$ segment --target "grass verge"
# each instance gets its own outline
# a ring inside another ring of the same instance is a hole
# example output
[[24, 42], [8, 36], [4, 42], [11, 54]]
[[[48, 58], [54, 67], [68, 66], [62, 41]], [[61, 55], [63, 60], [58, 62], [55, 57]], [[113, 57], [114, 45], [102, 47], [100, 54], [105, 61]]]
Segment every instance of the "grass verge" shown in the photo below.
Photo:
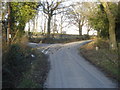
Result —
[[[96, 66], [101, 70], [105, 72], [107, 77], [110, 77], [116, 79], [118, 81], [120, 81], [120, 74], [118, 66], [118, 56], [117, 52], [109, 50], [109, 46], [108, 41], [102, 40], [101, 39], [99, 40], [96, 41], [96, 40], [85, 45], [80, 48], [80, 52], [84, 58]], [[98, 48], [98, 50], [96, 50], [96, 45]]]
[[30, 69], [26, 72], [24, 73], [23, 77], [20, 82], [20, 83], [17, 88], [43, 88], [44, 87], [44, 83], [46, 79], [48, 71], [49, 71], [49, 64], [47, 60], [47, 56], [46, 56], [42, 53], [40, 51], [34, 50], [34, 53], [31, 53], [35, 56], [34, 59], [31, 63], [31, 65]]
[[43, 85], [45, 81], [49, 68], [49, 63], [47, 59], [47, 58], [48, 57], [39, 51], [33, 49], [25, 45], [21, 44], [12, 44], [3, 54], [2, 71], [2, 87], [5, 88], [43, 88]]

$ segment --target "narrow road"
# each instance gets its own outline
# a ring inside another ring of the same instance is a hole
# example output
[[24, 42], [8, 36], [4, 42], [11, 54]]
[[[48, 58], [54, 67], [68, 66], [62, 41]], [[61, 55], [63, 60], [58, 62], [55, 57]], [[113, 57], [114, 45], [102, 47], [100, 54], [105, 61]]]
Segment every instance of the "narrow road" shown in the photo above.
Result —
[[[79, 47], [84, 44], [90, 41], [81, 41], [79, 42], [75, 42], [64, 44], [52, 44], [46, 45], [48, 44], [42, 45], [38, 45], [37, 48], [41, 50], [44, 53], [49, 55], [49, 59], [51, 66], [50, 71], [48, 75], [48, 77], [46, 81], [45, 86], [48, 88], [113, 88], [117, 87], [117, 83], [114, 82], [107, 77], [99, 70], [87, 61], [81, 56], [80, 57], [79, 51]], [[34, 47], [33, 44], [32, 46]]]

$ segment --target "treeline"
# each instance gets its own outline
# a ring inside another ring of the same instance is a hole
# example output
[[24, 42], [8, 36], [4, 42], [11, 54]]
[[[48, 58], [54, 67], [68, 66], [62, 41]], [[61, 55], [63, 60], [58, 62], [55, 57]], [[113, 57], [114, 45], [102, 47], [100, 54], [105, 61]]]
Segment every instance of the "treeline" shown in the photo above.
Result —
[[85, 24], [86, 25], [88, 26], [88, 32], [92, 29], [97, 30], [97, 36], [104, 39], [109, 39], [110, 48], [114, 50], [118, 49], [117, 48], [117, 43], [118, 43], [120, 39], [119, 35], [120, 33], [119, 28], [120, 30], [120, 12], [119, 14], [120, 8], [120, 2], [107, 2], [103, 0], [98, 0], [100, 1], [95, 3], [85, 2], [78, 2], [74, 4], [72, 4], [72, 7], [67, 11], [67, 15], [70, 16], [67, 18], [71, 19], [72, 22], [73, 20], [73, 24], [77, 25], [79, 29], [79, 33], [81, 34], [82, 28]]
[[[51, 1], [29, 2], [10, 2], [6, 3], [4, 2], [2, 3], [4, 8], [3, 9], [2, 19], [3, 35], [3, 41], [7, 40], [7, 42], [16, 42], [17, 39], [21, 37], [25, 33], [24, 30], [26, 23], [28, 23], [31, 21], [29, 20], [34, 20], [36, 15], [38, 15], [38, 12], [41, 12], [46, 17], [47, 25], [44, 25], [44, 29], [48, 30], [47, 31], [47, 38], [49, 38], [52, 31], [53, 33], [57, 32], [58, 33], [57, 27], [59, 26], [60, 32], [62, 34], [64, 26], [65, 28], [66, 26], [67, 25], [62, 25], [66, 22], [68, 23], [68, 27], [72, 25], [76, 25], [74, 26], [78, 27], [79, 35], [82, 36], [83, 26], [87, 26], [87, 34], [89, 34], [89, 31], [92, 30], [97, 30], [97, 33], [98, 37], [110, 39], [110, 47], [115, 50], [116, 48], [117, 50], [117, 43], [120, 39], [119, 35], [120, 23], [120, 12], [119, 14], [120, 6], [120, 2], [107, 2], [100, 0], [100, 2], [93, 2], [95, 3], [89, 2], [79, 2], [73, 3], [67, 6], [63, 3], [67, 3], [67, 1], [64, 1], [60, 0], [58, 1]], [[58, 26], [56, 20], [58, 20], [57, 15], [61, 16], [60, 17], [60, 23]], [[30, 30], [28, 30], [28, 37], [30, 34]], [[53, 26], [51, 25], [54, 24]], [[52, 30], [53, 28], [53, 32]]]

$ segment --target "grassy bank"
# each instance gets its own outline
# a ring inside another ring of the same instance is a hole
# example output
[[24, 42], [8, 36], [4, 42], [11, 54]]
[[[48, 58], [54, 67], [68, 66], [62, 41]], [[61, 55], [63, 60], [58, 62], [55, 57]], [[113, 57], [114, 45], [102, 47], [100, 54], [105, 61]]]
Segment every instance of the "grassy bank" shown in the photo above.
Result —
[[13, 44], [3, 51], [2, 68], [2, 87], [5, 88], [43, 88], [43, 84], [46, 78], [46, 76], [48, 72], [49, 68], [49, 64], [47, 60], [47, 56], [46, 56], [42, 53], [40, 51], [34, 50], [31, 48], [23, 44], [19, 44], [21, 43], [17, 44]]
[[[104, 71], [108, 77], [111, 77], [115, 79], [120, 81], [120, 74], [118, 68], [118, 56], [117, 52], [110, 50], [109, 49], [109, 45], [107, 40], [97, 39], [99, 40], [96, 40], [85, 45], [80, 48], [80, 51], [83, 56], [84, 57], [90, 62], [96, 66], [100, 68], [100, 70]], [[95, 47], [97, 46], [98, 48]]]
[[33, 61], [31, 62], [31, 66], [29, 70], [28, 71], [24, 73], [23, 77], [20, 82], [18, 86], [16, 87], [19, 88], [43, 88], [44, 87], [44, 83], [46, 79], [49, 68], [49, 64], [47, 60], [47, 56], [46, 56], [42, 53], [36, 50], [33, 51], [35, 52], [31, 54], [35, 54], [33, 55], [35, 56]]

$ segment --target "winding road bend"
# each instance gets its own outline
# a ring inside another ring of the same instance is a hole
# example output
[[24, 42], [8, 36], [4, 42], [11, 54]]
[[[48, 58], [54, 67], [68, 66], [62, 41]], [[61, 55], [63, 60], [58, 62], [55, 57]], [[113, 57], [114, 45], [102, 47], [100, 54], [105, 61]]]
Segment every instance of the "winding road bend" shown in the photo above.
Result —
[[80, 42], [75, 42], [64, 44], [38, 44], [30, 43], [29, 45], [33, 47], [35, 47], [39, 49], [44, 53], [49, 55], [49, 59], [51, 66], [45, 85], [48, 88], [113, 88], [117, 87], [117, 83], [113, 81], [109, 78], [104, 75], [104, 73], [103, 73], [97, 68], [84, 59], [79, 53], [79, 47], [84, 44], [91, 41], [78, 41]]

